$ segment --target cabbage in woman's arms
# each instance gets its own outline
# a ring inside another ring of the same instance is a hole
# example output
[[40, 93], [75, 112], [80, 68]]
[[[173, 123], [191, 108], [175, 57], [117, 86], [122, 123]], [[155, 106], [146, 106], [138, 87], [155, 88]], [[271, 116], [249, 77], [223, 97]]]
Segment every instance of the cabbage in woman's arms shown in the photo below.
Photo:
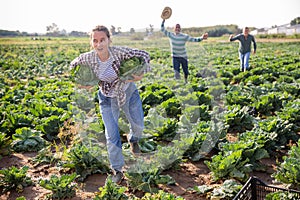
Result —
[[127, 80], [131, 80], [135, 78], [131, 75], [139, 75], [143, 74], [146, 69], [147, 69], [148, 65], [141, 59], [137, 57], [135, 57], [125, 60], [121, 63], [120, 70], [120, 79], [124, 81]]
[[74, 77], [76, 83], [80, 85], [89, 86], [93, 86], [98, 84], [99, 80], [96, 76], [95, 74], [89, 66], [79, 65], [78, 65], [71, 72]]

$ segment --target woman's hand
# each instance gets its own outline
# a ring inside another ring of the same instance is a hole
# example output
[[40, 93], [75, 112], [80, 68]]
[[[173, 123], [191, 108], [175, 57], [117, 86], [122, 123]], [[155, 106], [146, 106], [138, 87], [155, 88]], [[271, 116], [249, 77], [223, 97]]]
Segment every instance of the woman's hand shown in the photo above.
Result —
[[139, 75], [136, 75], [132, 74], [133, 78], [132, 80], [126, 80], [126, 82], [133, 82], [141, 80], [143, 78], [143, 74]]

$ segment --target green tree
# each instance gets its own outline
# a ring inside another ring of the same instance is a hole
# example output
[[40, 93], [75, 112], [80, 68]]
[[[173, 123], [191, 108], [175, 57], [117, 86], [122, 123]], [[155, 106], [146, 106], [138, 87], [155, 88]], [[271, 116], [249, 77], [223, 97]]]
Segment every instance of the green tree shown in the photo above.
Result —
[[59, 29], [57, 25], [58, 24], [52, 23], [51, 25], [47, 26], [46, 25], [46, 29], [47, 35], [52, 36], [58, 36], [59, 34]]
[[110, 31], [112, 35], [113, 35], [117, 34], [115, 26], [111, 25], [111, 27]]
[[135, 33], [135, 29], [133, 28], [131, 28], [130, 31], [131, 34]]
[[300, 24], [300, 17], [298, 17], [294, 19], [290, 22], [290, 25], [293, 25]]

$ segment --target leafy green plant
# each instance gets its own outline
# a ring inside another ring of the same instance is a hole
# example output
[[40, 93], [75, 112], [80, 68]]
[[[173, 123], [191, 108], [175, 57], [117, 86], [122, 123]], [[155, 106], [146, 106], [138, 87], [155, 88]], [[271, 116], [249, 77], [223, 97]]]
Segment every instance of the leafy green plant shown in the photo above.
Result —
[[254, 126], [254, 122], [255, 122], [254, 118], [248, 113], [249, 109], [249, 107], [247, 106], [243, 106], [242, 109], [240, 105], [234, 105], [228, 107], [228, 111], [226, 111], [225, 118], [225, 122], [228, 126], [229, 124], [229, 131], [234, 131], [243, 132], [247, 130], [251, 130]]
[[71, 70], [72, 79], [73, 77], [75, 82], [76, 83], [82, 85], [92, 85], [90, 86], [96, 85], [99, 81], [99, 79], [98, 79], [93, 71], [90, 66], [84, 65], [79, 65], [77, 66]]
[[170, 89], [168, 88], [162, 88], [159, 90], [157, 90], [153, 92], [155, 95], [162, 97], [162, 101], [165, 101], [175, 96], [174, 92]]
[[207, 166], [211, 170], [214, 181], [215, 180], [223, 179], [228, 177], [237, 179], [243, 181], [247, 180], [251, 171], [258, 169], [262, 170], [262, 167], [258, 161], [263, 158], [268, 158], [269, 156], [268, 152], [265, 148], [265, 145], [268, 141], [266, 136], [263, 132], [249, 131], [239, 135], [239, 140], [232, 142], [225, 142], [219, 144], [220, 152], [212, 157], [212, 161], [204, 161]]
[[219, 154], [212, 157], [212, 161], [204, 161], [204, 162], [208, 167], [211, 171], [212, 175], [212, 179], [215, 180], [225, 179], [230, 177], [239, 179], [244, 181], [248, 179], [249, 175], [248, 173], [252, 171], [251, 167], [252, 167], [249, 163], [249, 158], [243, 159], [242, 158], [242, 150], [237, 150], [233, 152], [219, 152]]
[[133, 58], [127, 59], [121, 62], [120, 71], [120, 79], [124, 81], [133, 79], [132, 75], [138, 75], [143, 74], [143, 72], [147, 69], [148, 65], [140, 58], [136, 57], [131, 57]]
[[185, 108], [189, 106], [195, 106], [199, 105], [198, 98], [197, 94], [194, 92], [186, 94], [182, 95], [177, 96], [179, 97], [176, 96], [182, 105], [183, 108]]
[[2, 155], [3, 156], [9, 155], [11, 149], [11, 145], [10, 147], [12, 141], [11, 140], [9, 137], [7, 137], [5, 133], [0, 132], [0, 160]]
[[180, 148], [185, 149], [184, 157], [185, 156], [194, 161], [198, 161], [203, 158], [214, 148], [215, 148], [219, 140], [222, 140], [222, 138], [225, 138], [227, 129], [228, 128], [224, 123], [220, 121], [218, 123], [214, 115], [213, 120], [209, 121], [200, 121], [196, 124], [192, 124], [185, 115], [182, 115], [180, 119], [178, 131], [181, 137], [181, 141], [185, 143], [186, 147]]
[[285, 121], [287, 120], [295, 125], [295, 127], [294, 127], [296, 131], [299, 130], [300, 130], [300, 102], [299, 98], [293, 101], [288, 102], [285, 106], [280, 112], [276, 112], [277, 116], [283, 120]]
[[143, 200], [184, 200], [184, 198], [179, 196], [177, 197], [174, 195], [170, 193], [166, 192], [162, 190], [160, 190], [156, 193], [147, 193], [140, 199]]
[[197, 153], [198, 155], [200, 150], [202, 146], [202, 145], [205, 140], [207, 136], [208, 132], [197, 132], [193, 137], [193, 142], [188, 148], [184, 154], [184, 156], [189, 158], [193, 160], [194, 160], [194, 157], [197, 157]]
[[295, 96], [299, 95], [300, 89], [300, 85], [299, 85], [300, 83], [290, 83], [282, 82], [280, 83], [276, 83], [274, 86], [280, 90], [280, 91], [289, 93], [290, 94], [294, 96]]
[[17, 192], [22, 192], [24, 187], [31, 185], [32, 185], [32, 181], [31, 178], [26, 175], [27, 172], [29, 168], [28, 166], [24, 166], [21, 168], [20, 169], [14, 166], [10, 167], [9, 168], [0, 170], [0, 187], [3, 187], [3, 192], [5, 192], [9, 190], [16, 189]]
[[209, 195], [211, 199], [215, 199], [230, 200], [234, 198], [237, 193], [241, 190], [242, 186], [242, 185], [234, 180], [230, 179], [229, 180], [225, 180], [223, 184], [219, 187], [214, 189], [213, 190], [210, 195]]
[[163, 126], [158, 128], [157, 130], [157, 134], [152, 135], [154, 136], [159, 140], [172, 141], [175, 135], [176, 135], [176, 131], [178, 126], [177, 124], [177, 120], [175, 119], [169, 118], [168, 117], [166, 121], [164, 121]]
[[242, 106], [249, 106], [254, 100], [254, 99], [246, 88], [244, 87], [233, 85], [234, 86], [230, 86], [229, 90], [226, 94], [226, 103], [230, 105], [238, 104]]
[[27, 127], [23, 127], [16, 130], [16, 132], [12, 137], [13, 140], [12, 145], [13, 150], [17, 152], [21, 152], [38, 151], [45, 147], [47, 143], [41, 136], [42, 136], [41, 132], [32, 130], [31, 129]]
[[189, 140], [187, 143], [181, 142], [180, 142], [177, 140], [173, 140], [174, 145], [166, 146], [157, 146], [157, 149], [156, 154], [154, 154], [152, 159], [156, 161], [157, 163], [156, 167], [157, 167], [160, 169], [165, 170], [178, 167], [179, 163], [183, 162], [182, 161], [183, 155], [188, 146], [191, 144], [192, 140], [192, 138], [189, 138]]
[[32, 158], [29, 160], [34, 166], [35, 167], [39, 165], [46, 164], [52, 164], [58, 161], [59, 159], [54, 156], [51, 149], [52, 147], [52, 145], [50, 145], [42, 149], [38, 152], [38, 155], [33, 158]]
[[284, 156], [283, 158], [283, 162], [281, 163], [277, 163], [280, 165], [276, 168], [276, 172], [271, 175], [277, 180], [283, 183], [288, 184], [291, 188], [300, 189], [300, 143], [300, 139], [297, 146], [292, 146], [290, 150], [288, 152], [288, 156]]
[[212, 95], [208, 94], [204, 92], [197, 91], [196, 93], [195, 91], [195, 93], [198, 98], [198, 105], [200, 105], [204, 104], [209, 106], [210, 107], [211, 107], [212, 101]]
[[36, 126], [36, 129], [42, 131], [47, 139], [51, 141], [52, 140], [56, 138], [59, 132], [59, 127], [60, 129], [61, 125], [60, 117], [56, 115], [52, 115], [52, 116], [46, 118], [42, 118], [40, 124]]
[[278, 191], [276, 192], [268, 193], [265, 198], [265, 200], [293, 200], [299, 199], [299, 194], [291, 192], [285, 191]]
[[25, 200], [27, 199], [23, 196], [19, 197], [17, 197], [16, 200]]
[[89, 175], [96, 173], [104, 173], [109, 172], [109, 165], [107, 161], [104, 156], [101, 155], [101, 149], [96, 145], [92, 146], [88, 146], [81, 143], [75, 143], [71, 149], [67, 156], [68, 156], [67, 163], [64, 164], [64, 167], [75, 168], [76, 173], [79, 175], [78, 181], [82, 181]]
[[245, 80], [245, 83], [249, 84], [258, 85], [262, 84], [264, 81], [263, 76], [261, 75], [253, 75], [249, 77]]
[[145, 124], [146, 128], [145, 129], [145, 133], [148, 133], [154, 137], [158, 140], [172, 141], [175, 135], [176, 135], [176, 131], [178, 126], [177, 121], [177, 119], [173, 118], [166, 118], [160, 115], [159, 116], [159, 111], [156, 109], [150, 109], [148, 114], [145, 118]]
[[29, 126], [31, 126], [33, 121], [33, 116], [31, 115], [27, 115], [23, 113], [14, 113], [11, 115], [9, 115], [9, 118], [12, 125], [16, 127]]
[[97, 192], [94, 199], [92, 200], [127, 200], [128, 198], [128, 197], [124, 192], [128, 190], [126, 187], [120, 186], [115, 183], [111, 180], [111, 177], [108, 177], [104, 186], [99, 188], [100, 192]]
[[[54, 115], [59, 116], [63, 115], [65, 112], [66, 111], [62, 108], [53, 106], [49, 106], [44, 100], [36, 97], [35, 99], [31, 99], [27, 100], [30, 101], [30, 106], [29, 110], [35, 117], [42, 118], [46, 118]], [[55, 101], [54, 104], [57, 104]], [[54, 100], [57, 101], [59, 100]]]
[[181, 106], [179, 100], [174, 97], [172, 98], [171, 98], [163, 102], [162, 102], [160, 106], [164, 109], [167, 116], [167, 117], [172, 118], [178, 118], [178, 117], [181, 113]]
[[72, 103], [83, 111], [88, 112], [94, 109], [95, 109], [95, 101], [94, 96], [91, 95], [87, 90], [83, 89], [78, 89], [74, 91], [76, 92], [74, 93], [76, 94], [72, 95], [72, 101], [75, 103]]
[[213, 189], [213, 187], [211, 186], [205, 185], [201, 185], [199, 186], [195, 186], [192, 188], [188, 188], [188, 190], [193, 191], [194, 191], [198, 194], [207, 194], [207, 193], [212, 191]]
[[140, 148], [142, 152], [147, 153], [155, 151], [157, 148], [157, 144], [156, 142], [152, 140], [147, 138], [144, 138], [140, 140], [139, 143]]
[[50, 179], [40, 179], [39, 181], [39, 185], [44, 188], [52, 191], [52, 193], [49, 197], [52, 199], [62, 199], [71, 198], [75, 196], [76, 194], [76, 190], [75, 190], [77, 185], [74, 181], [78, 175], [75, 173], [72, 174], [66, 174], [59, 177], [55, 175], [51, 175]]
[[260, 96], [258, 100], [253, 103], [254, 106], [258, 112], [262, 115], [274, 115], [272, 114], [276, 111], [279, 111], [282, 107], [282, 94], [272, 92], [265, 95]]
[[124, 176], [125, 175], [127, 179], [129, 187], [133, 188], [133, 190], [137, 190], [152, 193], [157, 191], [156, 187], [160, 184], [174, 184], [175, 182], [171, 176], [167, 175], [161, 175], [161, 171], [160, 169], [153, 166], [149, 167], [147, 171], [141, 172], [132, 170], [130, 171], [125, 172]]
[[33, 123], [34, 119], [32, 115], [25, 114], [26, 111], [24, 110], [20, 110], [18, 109], [22, 109], [17, 106], [9, 107], [8, 105], [5, 112], [6, 118], [1, 123], [1, 131], [7, 133], [9, 133], [9, 137], [10, 136], [14, 133], [16, 129], [23, 127], [33, 127]]
[[160, 95], [153, 92], [149, 90], [147, 90], [143, 92], [139, 95], [141, 95], [141, 99], [144, 105], [145, 104], [149, 105], [151, 106], [159, 104], [163, 101], [163, 99]]
[[269, 117], [268, 119], [262, 120], [258, 123], [260, 128], [264, 131], [268, 133], [270, 133], [270, 137], [273, 141], [273, 149], [280, 149], [285, 148], [286, 144], [291, 140], [296, 142], [299, 138], [299, 136], [296, 132], [294, 124], [289, 121], [290, 120], [284, 120], [278, 117]]
[[183, 115], [187, 115], [186, 116], [190, 121], [191, 123], [195, 123], [199, 120], [203, 121], [207, 121], [211, 119], [210, 115], [208, 111], [209, 111], [209, 106], [207, 105], [201, 104], [203, 105], [198, 105], [190, 106], [186, 107], [183, 111]]
[[72, 101], [67, 97], [63, 97], [61, 98], [55, 99], [53, 103], [56, 107], [61, 108], [65, 110], [67, 110], [67, 108], [68, 104]]

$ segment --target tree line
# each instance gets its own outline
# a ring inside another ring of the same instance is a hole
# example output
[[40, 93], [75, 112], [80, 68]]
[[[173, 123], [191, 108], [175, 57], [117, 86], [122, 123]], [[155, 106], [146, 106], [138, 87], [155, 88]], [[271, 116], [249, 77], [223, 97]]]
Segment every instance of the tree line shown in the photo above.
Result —
[[[211, 38], [212, 37], [217, 37], [230, 33], [238, 33], [240, 30], [237, 25], [219, 25], [221, 26], [205, 27], [198, 27], [186, 28], [182, 31], [191, 35], [200, 35], [204, 32], [208, 32]], [[54, 37], [60, 37], [64, 36], [77, 37], [84, 37], [88, 36], [88, 32], [74, 31], [67, 33], [64, 29], [60, 30], [56, 27], [51, 26], [47, 26], [47, 33], [43, 36]], [[28, 36], [35, 36], [33, 37], [42, 36], [37, 33], [31, 33], [16, 31], [0, 30], [0, 37], [7, 37]], [[124, 33], [134, 34], [136, 32], [134, 28], [132, 28], [127, 32], [122, 32], [120, 27], [116, 28], [112, 25], [110, 30], [112, 34], [112, 35], [116, 35]], [[145, 29], [145, 33], [146, 35], [150, 35], [154, 33], [154, 26], [150, 24], [150, 27]]]
[[[207, 32], [208, 33], [210, 37], [219, 37], [226, 34], [235, 34], [239, 33], [243, 30], [237, 26], [239, 25], [230, 24], [232, 25], [220, 25], [204, 27], [197, 27], [183, 28], [182, 30], [183, 32], [193, 36], [197, 36], [201, 35], [205, 32]], [[86, 32], [77, 31], [73, 31], [69, 33], [64, 29], [60, 30], [57, 24], [53, 23], [48, 26], [46, 26], [46, 32], [45, 36], [54, 37], [68, 36], [75, 37], [84, 37], [88, 36], [88, 33]], [[30, 33], [17, 31], [1, 30], [0, 28], [0, 37], [6, 37], [29, 36], [41, 36], [37, 33]], [[133, 28], [126, 32], [122, 32], [120, 27], [116, 27], [112, 25], [110, 29], [112, 35], [115, 35], [123, 33], [127, 33], [131, 34], [135, 33], [135, 29]], [[146, 35], [151, 35], [154, 31], [154, 26], [150, 24], [145, 30]], [[300, 24], [300, 17], [298, 17], [290, 21], [290, 25], [293, 25]], [[250, 27], [251, 30], [257, 29], [254, 27]]]

